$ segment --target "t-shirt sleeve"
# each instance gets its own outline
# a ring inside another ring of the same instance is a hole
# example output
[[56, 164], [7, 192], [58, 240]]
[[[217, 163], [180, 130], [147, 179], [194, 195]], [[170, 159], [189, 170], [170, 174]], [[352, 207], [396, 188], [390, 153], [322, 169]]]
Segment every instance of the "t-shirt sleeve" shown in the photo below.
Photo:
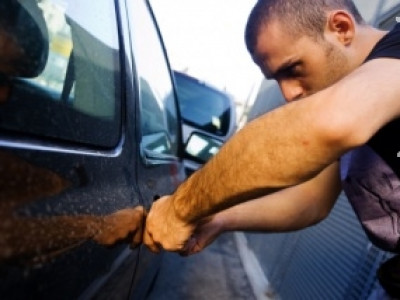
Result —
[[367, 61], [378, 58], [395, 58], [400, 59], [400, 22], [393, 29], [378, 42], [369, 55], [366, 60]]

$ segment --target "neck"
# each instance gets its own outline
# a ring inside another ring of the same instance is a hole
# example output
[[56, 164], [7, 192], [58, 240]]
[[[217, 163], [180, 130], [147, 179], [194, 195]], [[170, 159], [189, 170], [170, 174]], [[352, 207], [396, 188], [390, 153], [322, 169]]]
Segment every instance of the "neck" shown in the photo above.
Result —
[[379, 30], [370, 26], [362, 25], [364, 26], [359, 26], [358, 31], [357, 52], [356, 50], [357, 56], [355, 60], [356, 64], [355, 68], [362, 64], [368, 56], [372, 50], [379, 41], [382, 38], [388, 33], [385, 31]]

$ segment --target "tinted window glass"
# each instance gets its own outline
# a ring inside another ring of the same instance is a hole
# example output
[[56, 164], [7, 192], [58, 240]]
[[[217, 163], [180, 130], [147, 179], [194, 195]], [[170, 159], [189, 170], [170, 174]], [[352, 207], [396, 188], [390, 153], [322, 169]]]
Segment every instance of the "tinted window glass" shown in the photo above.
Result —
[[142, 147], [146, 150], [161, 154], [169, 154], [176, 155], [178, 143], [178, 124], [176, 102], [171, 77], [163, 48], [158, 35], [158, 31], [154, 23], [148, 7], [144, 1], [133, 1], [133, 39], [136, 67], [139, 79], [140, 101], [140, 111], [142, 139]]
[[221, 135], [226, 135], [229, 128], [230, 120], [229, 121], [230, 116], [229, 112], [230, 106], [230, 102], [228, 96], [194, 79], [179, 73], [175, 72], [175, 78], [177, 87], [177, 91], [182, 118], [189, 124], [196, 127], [214, 134]]
[[117, 25], [113, 1], [99, 0], [95, 6], [91, 0], [68, 0], [64, 1], [48, 0], [2, 0], [0, 7], [0, 38], [7, 40], [12, 51], [2, 50], [1, 57], [11, 63], [0, 66], [0, 83], [2, 91], [0, 98], [0, 128], [8, 131], [47, 137], [108, 147], [114, 146], [119, 141], [120, 125], [120, 112], [119, 51]]

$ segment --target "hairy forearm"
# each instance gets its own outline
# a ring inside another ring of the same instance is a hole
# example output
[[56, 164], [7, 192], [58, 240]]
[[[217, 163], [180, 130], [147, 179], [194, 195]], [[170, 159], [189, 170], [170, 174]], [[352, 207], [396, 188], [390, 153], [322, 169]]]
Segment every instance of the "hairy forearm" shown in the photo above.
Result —
[[201, 169], [180, 186], [172, 197], [175, 212], [180, 219], [187, 222], [194, 222], [199, 219], [241, 202], [274, 192], [280, 189], [301, 183], [313, 177], [348, 150], [363, 144], [382, 126], [400, 114], [400, 88], [396, 80], [400, 75], [400, 64], [399, 60], [379, 59], [367, 63], [351, 74], [331, 87], [311, 96], [279, 108], [251, 122], [239, 132]]
[[310, 106], [306, 106], [299, 102], [291, 104], [265, 115], [249, 124], [234, 136], [220, 151], [214, 158], [179, 187], [173, 198], [175, 209], [182, 219], [192, 221], [211, 214], [241, 202], [274, 192], [282, 188], [303, 182], [316, 175], [321, 170], [341, 155], [343, 148], [341, 144], [335, 144], [335, 139], [321, 133], [321, 129], [316, 126], [317, 116], [308, 110]]

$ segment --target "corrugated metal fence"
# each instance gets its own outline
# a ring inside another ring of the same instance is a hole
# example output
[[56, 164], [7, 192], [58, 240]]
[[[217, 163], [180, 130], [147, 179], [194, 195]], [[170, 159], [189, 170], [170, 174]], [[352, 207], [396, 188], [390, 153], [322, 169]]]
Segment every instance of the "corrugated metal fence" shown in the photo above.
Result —
[[382, 260], [386, 258], [386, 253], [379, 250], [370, 243], [364, 233], [346, 197], [342, 194], [339, 198], [333, 210], [328, 218], [319, 224], [308, 229], [294, 233], [263, 235], [250, 233], [246, 234], [249, 246], [253, 250], [260, 261], [266, 275], [277, 295], [282, 299], [367, 299], [375, 283], [375, 276], [376, 270]]

